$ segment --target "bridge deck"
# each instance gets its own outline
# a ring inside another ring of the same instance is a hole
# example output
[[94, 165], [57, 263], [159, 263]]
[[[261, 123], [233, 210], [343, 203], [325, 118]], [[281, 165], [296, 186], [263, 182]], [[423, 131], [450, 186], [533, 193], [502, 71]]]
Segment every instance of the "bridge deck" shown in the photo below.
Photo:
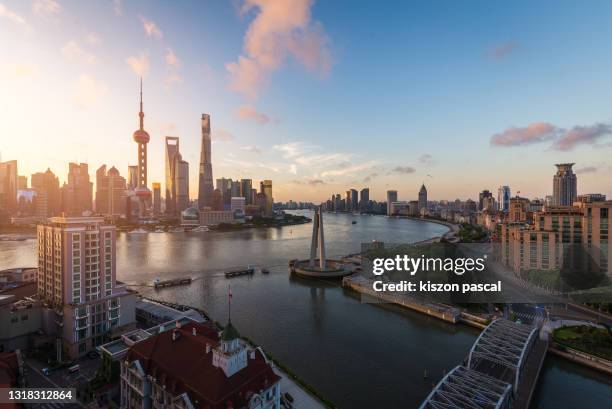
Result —
[[519, 393], [515, 398], [513, 406], [513, 409], [528, 409], [531, 402], [546, 355], [548, 346], [548, 342], [538, 339], [531, 352], [528, 356], [523, 370], [523, 374], [519, 386]]

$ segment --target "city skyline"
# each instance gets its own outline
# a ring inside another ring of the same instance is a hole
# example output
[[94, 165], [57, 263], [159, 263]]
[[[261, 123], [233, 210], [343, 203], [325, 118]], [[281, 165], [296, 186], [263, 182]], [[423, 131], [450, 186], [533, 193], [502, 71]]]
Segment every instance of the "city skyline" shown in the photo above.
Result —
[[[197, 199], [201, 112], [211, 113], [214, 175], [235, 179], [274, 180], [274, 200], [324, 201], [334, 192], [370, 187], [370, 198], [383, 201], [388, 189], [396, 189], [401, 198], [417, 199], [419, 185], [426, 183], [432, 200], [476, 198], [480, 191], [506, 185], [530, 198], [550, 195], [553, 164], [574, 161], [579, 193], [601, 193], [612, 196], [612, 187], [604, 183], [611, 170], [610, 119], [612, 86], [608, 74], [612, 61], [604, 56], [606, 28], [597, 23], [612, 11], [611, 4], [594, 4], [599, 11], [576, 23], [574, 17], [579, 5], [555, 2], [555, 26], [534, 26], [553, 3], [534, 4], [529, 17], [511, 5], [497, 5], [477, 16], [457, 15], [450, 5], [437, 17], [429, 6], [398, 5], [398, 15], [385, 25], [388, 13], [367, 15], [367, 6], [357, 4], [350, 11], [339, 5], [303, 1], [289, 9], [252, 0], [238, 5], [211, 3], [209, 13], [199, 13], [198, 3], [186, 3], [179, 9], [158, 3], [122, 3], [120, 13], [111, 4], [71, 4], [51, 1], [49, 8], [34, 7], [28, 2], [2, 2], [0, 33], [14, 40], [0, 52], [1, 105], [7, 114], [0, 127], [3, 136], [2, 161], [17, 159], [21, 176], [51, 169], [64, 183], [69, 162], [88, 162], [91, 179], [100, 165], [115, 166], [124, 178], [135, 154], [131, 135], [137, 125], [138, 75], [144, 75], [147, 118], [149, 182], [164, 182], [164, 137], [179, 136], [185, 161], [190, 163], [190, 199]], [[298, 53], [288, 42], [269, 38], [276, 36], [309, 42], [308, 52]], [[270, 16], [295, 17], [289, 27], [280, 28]], [[369, 18], [366, 34], [350, 29]], [[429, 33], [428, 50], [414, 40]], [[263, 55], [259, 46], [272, 46], [273, 55]], [[100, 25], [95, 16], [101, 15], [111, 24]], [[376, 47], [376, 40], [383, 38], [388, 47]], [[248, 71], [249, 63], [255, 64], [255, 72]], [[341, 12], [346, 20], [335, 19]]]

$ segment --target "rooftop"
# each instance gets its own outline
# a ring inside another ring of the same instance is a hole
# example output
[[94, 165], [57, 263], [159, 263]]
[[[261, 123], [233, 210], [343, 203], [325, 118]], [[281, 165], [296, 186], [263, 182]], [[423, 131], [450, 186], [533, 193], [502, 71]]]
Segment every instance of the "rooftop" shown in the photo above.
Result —
[[219, 344], [219, 334], [211, 324], [201, 324], [192, 322], [175, 329], [162, 333], [138, 343], [131, 347], [126, 358], [130, 362], [138, 360], [147, 374], [153, 377], [170, 392], [176, 396], [186, 392], [196, 408], [224, 409], [231, 405], [235, 407], [247, 406], [252, 394], [268, 388], [281, 379], [274, 372], [261, 351], [255, 350], [250, 352], [247, 366], [230, 377], [226, 377], [222, 369], [214, 366], [212, 349], [207, 353], [207, 344], [214, 347]]

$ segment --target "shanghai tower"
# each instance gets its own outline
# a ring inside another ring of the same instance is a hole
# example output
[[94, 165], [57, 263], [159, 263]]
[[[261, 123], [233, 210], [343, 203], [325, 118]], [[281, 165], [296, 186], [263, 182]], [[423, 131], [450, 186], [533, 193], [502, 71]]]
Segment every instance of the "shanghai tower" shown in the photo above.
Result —
[[201, 152], [199, 172], [199, 181], [198, 204], [199, 209], [212, 206], [213, 185], [213, 181], [211, 157], [211, 147], [210, 116], [207, 114], [202, 114], [201, 125]]

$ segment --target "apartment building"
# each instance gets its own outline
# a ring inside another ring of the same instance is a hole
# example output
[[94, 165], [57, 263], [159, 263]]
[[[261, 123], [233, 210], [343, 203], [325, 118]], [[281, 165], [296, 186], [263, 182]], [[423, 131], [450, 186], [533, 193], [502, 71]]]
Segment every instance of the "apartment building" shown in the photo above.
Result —
[[78, 357], [107, 341], [110, 333], [133, 327], [135, 322], [134, 311], [136, 293], [119, 284], [116, 280], [116, 252], [115, 248], [116, 234], [114, 226], [105, 223], [103, 217], [51, 217], [49, 222], [38, 226], [38, 294], [49, 310], [43, 325], [47, 332], [55, 333], [62, 338], [63, 347], [71, 358]]

